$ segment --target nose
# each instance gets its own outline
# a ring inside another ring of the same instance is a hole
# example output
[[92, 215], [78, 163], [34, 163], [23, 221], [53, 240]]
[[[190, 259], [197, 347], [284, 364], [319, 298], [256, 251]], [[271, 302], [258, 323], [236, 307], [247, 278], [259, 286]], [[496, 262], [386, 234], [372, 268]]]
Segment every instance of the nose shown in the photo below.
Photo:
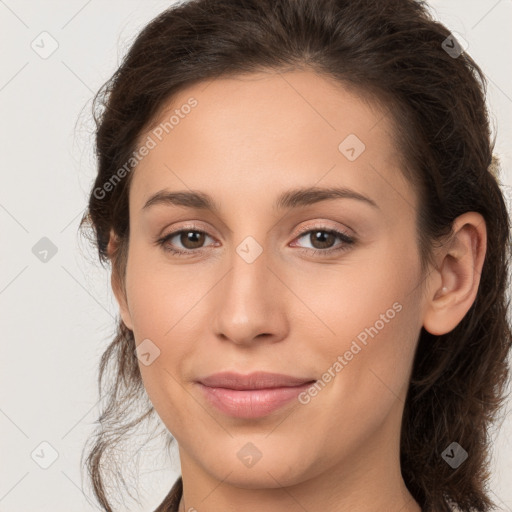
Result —
[[[249, 346], [262, 341], [273, 343], [285, 338], [288, 328], [287, 317], [285, 309], [286, 287], [283, 283], [283, 278], [279, 279], [277, 271], [265, 249], [252, 262], [243, 249], [239, 247], [239, 252], [234, 251], [230, 261], [231, 267], [218, 285], [215, 299], [217, 303], [215, 310], [213, 322], [214, 334], [219, 338], [236, 344]], [[249, 246], [249, 253], [255, 248]]]

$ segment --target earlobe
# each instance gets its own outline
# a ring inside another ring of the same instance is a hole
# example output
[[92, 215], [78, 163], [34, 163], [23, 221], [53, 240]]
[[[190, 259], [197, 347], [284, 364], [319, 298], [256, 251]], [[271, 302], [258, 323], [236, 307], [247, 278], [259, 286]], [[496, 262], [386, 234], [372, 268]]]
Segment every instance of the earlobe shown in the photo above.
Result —
[[429, 276], [430, 290], [434, 290], [426, 298], [423, 317], [423, 326], [430, 333], [436, 335], [442, 335], [451, 331], [459, 324], [473, 304], [477, 295], [486, 251], [487, 241], [485, 219], [477, 212], [467, 212], [457, 218], [454, 222], [452, 239], [439, 250], [437, 268]]
[[133, 327], [127, 303], [126, 295], [121, 285], [117, 276], [117, 273], [114, 268], [112, 271], [111, 282], [112, 289], [118, 303], [122, 320], [125, 325], [128, 329], [133, 330]]
[[132, 321], [127, 302], [126, 293], [122, 284], [118, 269], [119, 265], [116, 264], [121, 256], [118, 251], [119, 247], [119, 240], [113, 231], [111, 231], [109, 241], [107, 248], [107, 252], [110, 259], [112, 271], [111, 278], [111, 284], [114, 295], [119, 306], [121, 318], [123, 322], [128, 329], [133, 330]]

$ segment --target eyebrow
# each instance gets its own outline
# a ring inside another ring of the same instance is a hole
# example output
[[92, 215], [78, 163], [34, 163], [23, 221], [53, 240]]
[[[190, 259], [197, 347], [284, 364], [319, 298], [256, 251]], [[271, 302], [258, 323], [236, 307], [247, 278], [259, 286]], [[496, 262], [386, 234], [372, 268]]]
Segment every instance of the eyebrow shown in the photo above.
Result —
[[[348, 188], [340, 187], [323, 188], [319, 187], [296, 188], [285, 192], [278, 197], [273, 206], [274, 210], [297, 208], [311, 205], [326, 200], [347, 198], [357, 200], [365, 203], [376, 209], [380, 209], [378, 205], [370, 198]], [[197, 191], [170, 191], [163, 189], [154, 194], [147, 200], [142, 209], [147, 209], [152, 206], [159, 204], [180, 206], [204, 210], [208, 210], [218, 214], [220, 211], [220, 206], [212, 197], [205, 193]]]

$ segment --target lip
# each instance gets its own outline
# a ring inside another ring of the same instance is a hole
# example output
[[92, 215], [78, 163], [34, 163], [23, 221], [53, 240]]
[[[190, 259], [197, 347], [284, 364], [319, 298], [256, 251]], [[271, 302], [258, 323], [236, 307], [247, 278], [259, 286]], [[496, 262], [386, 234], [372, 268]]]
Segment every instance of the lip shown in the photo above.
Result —
[[296, 377], [277, 373], [256, 372], [246, 375], [230, 372], [222, 372], [199, 379], [197, 383], [208, 403], [229, 416], [241, 418], [257, 418], [265, 416], [284, 406], [313, 384], [316, 379]]

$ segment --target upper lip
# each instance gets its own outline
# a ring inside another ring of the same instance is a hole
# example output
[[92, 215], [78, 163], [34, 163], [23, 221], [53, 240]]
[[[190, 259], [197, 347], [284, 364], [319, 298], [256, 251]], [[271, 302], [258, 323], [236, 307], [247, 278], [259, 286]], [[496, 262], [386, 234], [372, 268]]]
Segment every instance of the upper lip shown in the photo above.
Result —
[[224, 372], [213, 374], [197, 381], [206, 386], [211, 387], [226, 388], [236, 390], [250, 390], [272, 388], [299, 386], [313, 381], [316, 379], [296, 377], [282, 374], [258, 371], [245, 375], [232, 372]]

